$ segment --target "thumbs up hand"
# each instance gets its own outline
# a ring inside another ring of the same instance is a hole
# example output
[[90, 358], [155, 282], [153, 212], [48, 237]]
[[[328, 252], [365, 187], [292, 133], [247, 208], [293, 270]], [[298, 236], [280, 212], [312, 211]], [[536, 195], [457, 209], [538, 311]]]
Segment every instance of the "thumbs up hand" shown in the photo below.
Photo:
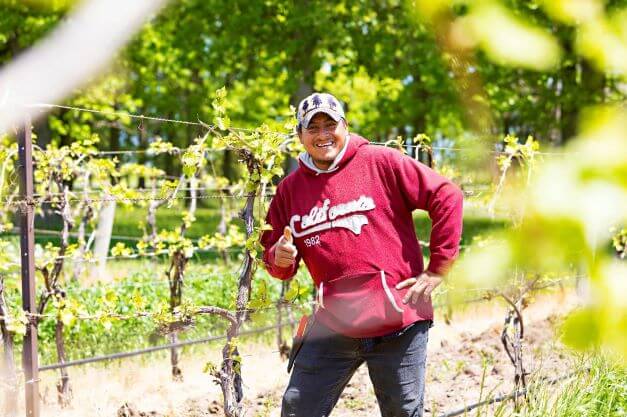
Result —
[[284, 227], [283, 236], [287, 242], [291, 244], [293, 243], [293, 239], [291, 230], [289, 226], [286, 226]]
[[274, 262], [276, 266], [284, 268], [292, 266], [295, 263], [296, 257], [298, 253], [296, 248], [293, 244], [293, 239], [291, 230], [289, 226], [285, 226], [283, 233], [281, 237], [274, 246], [274, 251], [275, 257]]

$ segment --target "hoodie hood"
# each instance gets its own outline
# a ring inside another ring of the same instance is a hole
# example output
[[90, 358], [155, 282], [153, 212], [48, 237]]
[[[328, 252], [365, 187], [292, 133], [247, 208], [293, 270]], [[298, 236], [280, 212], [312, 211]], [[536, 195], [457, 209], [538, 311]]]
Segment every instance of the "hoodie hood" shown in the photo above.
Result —
[[360, 136], [353, 134], [348, 134], [344, 146], [328, 169], [324, 170], [316, 167], [310, 155], [306, 152], [301, 153], [298, 158], [300, 167], [303, 171], [309, 174], [315, 175], [332, 173], [339, 170], [349, 162], [357, 152], [359, 148], [369, 143], [367, 140]]

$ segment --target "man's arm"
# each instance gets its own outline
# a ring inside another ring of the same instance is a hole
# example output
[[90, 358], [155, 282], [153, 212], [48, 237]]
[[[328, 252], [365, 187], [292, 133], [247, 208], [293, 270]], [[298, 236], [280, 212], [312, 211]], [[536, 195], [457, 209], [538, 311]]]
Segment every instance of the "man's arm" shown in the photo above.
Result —
[[463, 194], [461, 190], [451, 182], [447, 182], [437, 189], [428, 204], [427, 210], [432, 221], [432, 228], [430, 238], [430, 260], [427, 271], [438, 275], [442, 275], [446, 274], [459, 254], [459, 247], [463, 224]]
[[427, 166], [399, 153], [395, 153], [393, 162], [396, 182], [409, 210], [421, 209], [426, 211], [432, 221], [432, 227], [430, 239], [430, 262], [427, 270], [433, 274], [444, 275], [458, 255], [462, 229], [463, 193], [456, 185]]
[[407, 279], [397, 285], [397, 289], [412, 286], [402, 301], [415, 303], [422, 294], [427, 301], [432, 291], [443, 281], [442, 276], [446, 274], [459, 253], [459, 246], [462, 230], [463, 194], [459, 188], [448, 179], [440, 175], [428, 167], [408, 157], [400, 156], [396, 161], [395, 173], [399, 188], [403, 193], [407, 205], [410, 210], [419, 209], [427, 211], [432, 221], [432, 227], [430, 239], [430, 261], [428, 267], [419, 277]]

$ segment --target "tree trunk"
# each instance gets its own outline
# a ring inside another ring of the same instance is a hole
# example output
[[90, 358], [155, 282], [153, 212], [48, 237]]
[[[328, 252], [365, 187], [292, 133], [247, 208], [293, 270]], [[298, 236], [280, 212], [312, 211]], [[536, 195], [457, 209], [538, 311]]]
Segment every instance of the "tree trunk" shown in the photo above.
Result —
[[118, 151], [120, 148], [120, 133], [118, 128], [114, 126], [112, 126], [109, 130], [109, 149], [112, 151]]
[[229, 150], [223, 150], [223, 159], [222, 168], [223, 176], [229, 180], [229, 183], [233, 183], [235, 180], [235, 170], [233, 164], [234, 164], [233, 151]]
[[[595, 70], [591, 64], [581, 58], [577, 58], [575, 66], [575, 73], [570, 76], [575, 78], [572, 82], [577, 86], [565, 86], [564, 90], [568, 91], [579, 90], [588, 96], [587, 100], [595, 100], [595, 98], [590, 96], [591, 92], [602, 92], [606, 82], [605, 75]], [[574, 102], [571, 100], [564, 103], [561, 110], [562, 126], [562, 138], [564, 143], [576, 136], [582, 108], [580, 102]]]
[[[157, 223], [157, 217], [156, 217], [158, 208], [165, 204], [168, 200], [152, 200], [148, 202], [147, 225], [148, 230], [145, 231], [147, 237], [153, 245], [158, 234]], [[151, 184], [151, 196], [156, 198], [157, 194], [157, 179], [152, 177]]]
[[33, 130], [37, 136], [36, 144], [43, 149], [47, 148], [51, 142], [52, 134], [48, 122], [48, 117], [44, 117], [35, 120], [33, 124], [34, 124]]
[[[146, 128], [146, 123], [143, 119], [139, 128], [139, 150], [144, 150], [148, 149]], [[142, 165], [146, 165], [147, 157], [146, 152], [139, 152], [137, 155], [137, 160], [138, 164]], [[139, 176], [138, 181], [138, 188], [143, 190], [146, 186], [146, 182], [145, 184], [146, 178], [143, 176]]]
[[[84, 201], [81, 207], [81, 213], [82, 213], [78, 229], [78, 246], [79, 260], [84, 259], [87, 250], [86, 231], [86, 227], [93, 215], [93, 210], [90, 204], [89, 197], [89, 173], [86, 173], [84, 177], [83, 192], [83, 197]], [[85, 271], [85, 263], [80, 261], [74, 264], [73, 279], [76, 283]]]
[[556, 105], [554, 111], [554, 127], [550, 133], [550, 139], [553, 144], [557, 146], [561, 146], [563, 142], [562, 119], [562, 108], [561, 99], [563, 86], [563, 82], [560, 76], [556, 81], [555, 91], [556, 97]]
[[469, 71], [470, 68], [477, 67], [474, 53], [459, 47], [453, 42], [450, 35], [455, 17], [453, 13], [441, 14], [434, 23], [435, 35], [436, 42], [444, 54], [448, 55], [447, 64], [454, 76], [452, 80], [456, 85], [461, 106], [465, 111], [465, 121], [472, 130], [483, 136], [488, 136], [495, 133], [495, 126], [488, 103], [479, 71]]
[[[94, 256], [97, 262], [97, 264], [94, 272], [99, 277], [104, 277], [106, 270], [106, 264], [110, 243], [111, 237], [115, 214], [116, 202], [114, 201], [104, 201], [98, 217], [98, 222], [94, 247]], [[110, 197], [106, 192], [103, 197], [106, 199]]]
[[80, 261], [84, 258], [86, 251], [86, 238], [85, 240], [86, 232], [86, 223], [87, 219], [83, 216], [79, 224], [78, 229], [78, 246], [77, 250], [79, 254], [79, 258], [78, 256], [79, 262], [74, 263], [74, 268], [72, 276], [72, 280], [75, 282], [78, 282], [85, 269], [84, 263]]
[[[230, 219], [227, 220], [227, 209], [226, 211], [227, 198], [221, 198], [220, 201], [221, 220], [220, 221], [217, 228], [218, 233], [222, 234], [222, 235], [226, 236], [228, 229], [227, 224]], [[228, 253], [227, 249], [222, 249], [220, 254], [225, 265], [228, 264], [229, 260]]]
[[[319, 38], [313, 34], [309, 34], [302, 31], [298, 31], [292, 34], [293, 39], [299, 40], [302, 45], [298, 54], [294, 54], [290, 63], [292, 73], [299, 74], [299, 78], [296, 80], [297, 84], [296, 90], [290, 98], [290, 104], [296, 108], [301, 100], [314, 92], [315, 72], [314, 56]], [[286, 174], [290, 173], [298, 168], [298, 161], [290, 157], [286, 159]], [[297, 10], [307, 11], [310, 6], [310, 1], [305, 0], [297, 3]]]

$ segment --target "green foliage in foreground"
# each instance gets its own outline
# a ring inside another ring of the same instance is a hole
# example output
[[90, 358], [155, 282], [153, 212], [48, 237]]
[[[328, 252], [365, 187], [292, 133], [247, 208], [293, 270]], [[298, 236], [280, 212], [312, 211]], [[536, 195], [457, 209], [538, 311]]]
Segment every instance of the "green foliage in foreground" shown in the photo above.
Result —
[[612, 366], [601, 356], [595, 356], [587, 362], [582, 363], [578, 368], [590, 367], [590, 373], [583, 372], [554, 385], [544, 384], [530, 390], [529, 399], [529, 405], [517, 412], [511, 411], [511, 404], [507, 405], [503, 404], [494, 414], [483, 414], [480, 409], [475, 415], [493, 415], [497, 417], [590, 417], [594, 416], [617, 417], [627, 415], [627, 370], [616, 365]]
[[[528, 380], [527, 402], [520, 397], [518, 410], [512, 399], [482, 406], [460, 415], [464, 417], [619, 417], [627, 415], [627, 371], [598, 351], [594, 351], [584, 356], [575, 355], [567, 349], [561, 357], [564, 365], [557, 374], [546, 375], [541, 373], [543, 380], [533, 379]], [[486, 402], [494, 399], [499, 395], [492, 393], [481, 396], [477, 402]], [[451, 411], [457, 407], [431, 410], [434, 416]]]

